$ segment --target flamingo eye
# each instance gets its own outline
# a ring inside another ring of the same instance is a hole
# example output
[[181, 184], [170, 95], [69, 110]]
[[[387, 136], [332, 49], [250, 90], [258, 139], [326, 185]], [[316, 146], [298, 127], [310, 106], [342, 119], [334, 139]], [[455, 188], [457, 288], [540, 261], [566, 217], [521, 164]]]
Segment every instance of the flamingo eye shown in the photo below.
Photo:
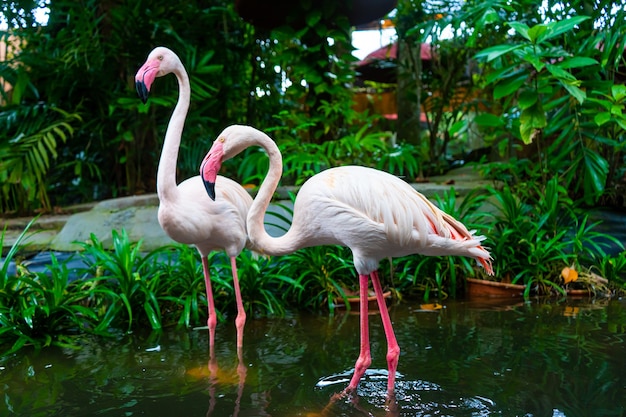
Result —
[[222, 142], [222, 143], [226, 140], [222, 137], [221, 136], [218, 140], [220, 141], [218, 142]]

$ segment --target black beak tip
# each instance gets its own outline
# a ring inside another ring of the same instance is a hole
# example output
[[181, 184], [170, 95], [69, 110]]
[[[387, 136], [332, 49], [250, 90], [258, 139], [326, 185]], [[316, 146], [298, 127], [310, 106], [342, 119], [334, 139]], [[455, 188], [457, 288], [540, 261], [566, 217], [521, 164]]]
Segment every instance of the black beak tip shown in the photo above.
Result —
[[204, 185], [208, 195], [214, 202], [216, 197], [215, 192], [215, 184], [216, 183], [203, 180]]
[[135, 83], [137, 93], [143, 104], [147, 103], [149, 93], [148, 89], [147, 89], [145, 84], [141, 81], [136, 81], [136, 85]]

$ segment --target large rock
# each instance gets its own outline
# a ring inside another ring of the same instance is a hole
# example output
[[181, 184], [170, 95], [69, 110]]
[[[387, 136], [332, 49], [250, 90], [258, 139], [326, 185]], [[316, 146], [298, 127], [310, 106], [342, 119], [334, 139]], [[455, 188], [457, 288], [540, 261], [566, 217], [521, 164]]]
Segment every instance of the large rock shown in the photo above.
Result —
[[103, 243], [105, 247], [110, 248], [112, 241], [112, 231], [125, 229], [131, 241], [136, 242], [142, 241], [141, 248], [146, 252], [173, 243], [173, 240], [168, 237], [159, 226], [157, 218], [158, 200], [154, 194], [145, 196], [136, 196], [102, 201], [89, 211], [72, 215], [61, 230], [54, 238], [50, 244], [50, 249], [54, 251], [73, 251], [82, 249], [76, 242], [85, 242], [89, 240], [92, 233]]

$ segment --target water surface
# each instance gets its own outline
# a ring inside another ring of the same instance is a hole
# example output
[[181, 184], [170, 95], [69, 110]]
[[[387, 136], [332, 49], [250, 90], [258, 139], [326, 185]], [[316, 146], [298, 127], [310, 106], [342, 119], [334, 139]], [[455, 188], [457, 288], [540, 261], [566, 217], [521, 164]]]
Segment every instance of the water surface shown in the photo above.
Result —
[[209, 361], [207, 330], [168, 330], [161, 333], [134, 334], [117, 340], [87, 339], [82, 350], [46, 349], [39, 352], [22, 352], [0, 361], [0, 415], [35, 416], [306, 416], [626, 416], [626, 301], [536, 300], [528, 302], [508, 300], [504, 306], [488, 302], [451, 300], [432, 305], [406, 302], [389, 308], [402, 352], [398, 368], [395, 404], [386, 402], [386, 343], [379, 315], [369, 315], [373, 362], [370, 371], [359, 386], [357, 397], [329, 403], [329, 399], [346, 387], [359, 351], [359, 320], [356, 314], [320, 315], [300, 314], [278, 319], [248, 319], [240, 362], [235, 346], [235, 330], [232, 321], [218, 324], [214, 361]]

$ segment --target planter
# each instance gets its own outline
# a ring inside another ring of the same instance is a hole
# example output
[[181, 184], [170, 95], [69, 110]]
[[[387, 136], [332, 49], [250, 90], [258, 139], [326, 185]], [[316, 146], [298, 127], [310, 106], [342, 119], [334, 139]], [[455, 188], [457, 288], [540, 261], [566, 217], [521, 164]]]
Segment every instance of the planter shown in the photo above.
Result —
[[522, 297], [525, 289], [524, 285], [499, 282], [467, 278], [467, 294], [471, 297], [477, 297], [498, 298], [507, 297], [511, 298], [516, 297]]

